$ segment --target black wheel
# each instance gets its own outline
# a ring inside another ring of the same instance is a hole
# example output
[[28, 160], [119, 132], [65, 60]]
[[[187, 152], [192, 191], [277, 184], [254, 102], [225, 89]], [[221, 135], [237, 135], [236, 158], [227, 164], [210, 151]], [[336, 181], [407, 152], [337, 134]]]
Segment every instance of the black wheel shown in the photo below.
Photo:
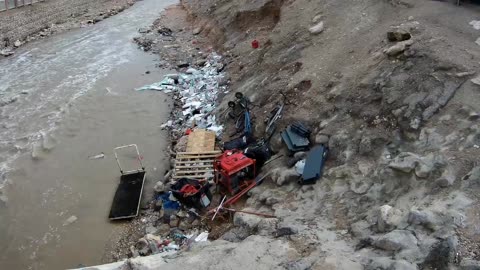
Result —
[[242, 99], [243, 98], [243, 94], [241, 92], [237, 92], [236, 91], [235, 96], [237, 99]]
[[235, 102], [231, 101], [230, 102], [229, 100], [228, 105], [230, 108], [235, 108], [236, 104]]

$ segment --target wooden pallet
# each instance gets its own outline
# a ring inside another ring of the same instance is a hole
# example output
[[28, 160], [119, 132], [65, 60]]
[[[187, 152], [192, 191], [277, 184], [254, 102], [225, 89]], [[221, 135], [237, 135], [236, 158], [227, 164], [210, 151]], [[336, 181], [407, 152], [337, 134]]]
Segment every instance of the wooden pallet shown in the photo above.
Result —
[[173, 178], [176, 179], [182, 178], [203, 179], [205, 178], [205, 175], [209, 174], [213, 175], [214, 171], [213, 164], [216, 158], [221, 155], [221, 151], [204, 151], [202, 152], [178, 152], [176, 155], [174, 173]]
[[188, 141], [186, 149], [187, 152], [209, 152], [214, 151], [215, 144], [215, 140], [216, 136], [214, 132], [209, 131], [202, 129], [195, 129], [188, 137]]

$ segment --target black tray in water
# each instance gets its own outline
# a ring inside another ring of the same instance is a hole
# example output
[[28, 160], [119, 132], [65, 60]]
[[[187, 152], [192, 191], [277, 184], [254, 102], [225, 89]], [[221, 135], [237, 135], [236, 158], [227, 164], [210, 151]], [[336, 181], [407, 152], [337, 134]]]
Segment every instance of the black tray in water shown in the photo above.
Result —
[[113, 200], [109, 216], [109, 220], [116, 220], [123, 219], [132, 218], [138, 215], [139, 208], [145, 179], [145, 171], [122, 175]]

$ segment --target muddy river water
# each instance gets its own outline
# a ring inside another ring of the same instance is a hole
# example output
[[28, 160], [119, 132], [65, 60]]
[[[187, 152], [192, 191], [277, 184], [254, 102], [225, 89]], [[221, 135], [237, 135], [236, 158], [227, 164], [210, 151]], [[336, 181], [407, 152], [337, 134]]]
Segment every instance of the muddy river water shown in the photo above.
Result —
[[[164, 153], [167, 134], [159, 126], [166, 121], [169, 111], [169, 101], [166, 95], [153, 91], [137, 92], [132, 89], [148, 83], [159, 81], [167, 71], [154, 67], [159, 57], [139, 51], [132, 40], [139, 28], [150, 25], [165, 7], [176, 2], [172, 0], [144, 0], [122, 13], [90, 27], [75, 30], [33, 43], [19, 49], [14, 56], [0, 60], [0, 269], [46, 269], [53, 270], [100, 263], [106, 247], [122, 228], [122, 224], [110, 223], [107, 218], [114, 192], [120, 176], [112, 151], [115, 146], [136, 143], [140, 149], [147, 171], [147, 186], [151, 186], [164, 173], [167, 159]], [[96, 159], [87, 158], [103, 152], [106, 158]], [[71, 215], [78, 218], [71, 224], [64, 223]]]

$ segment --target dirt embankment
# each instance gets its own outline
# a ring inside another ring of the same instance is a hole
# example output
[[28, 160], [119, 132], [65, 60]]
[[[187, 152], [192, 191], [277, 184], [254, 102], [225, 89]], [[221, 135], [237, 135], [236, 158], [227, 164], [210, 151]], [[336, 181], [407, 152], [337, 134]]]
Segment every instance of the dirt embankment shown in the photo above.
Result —
[[108, 0], [104, 1], [88, 0], [51, 0], [31, 5], [2, 12], [0, 12], [0, 50], [4, 49], [2, 55], [9, 55], [14, 48], [18, 47], [27, 42], [67, 30], [95, 23], [123, 11], [134, 3], [134, 0]]
[[[217, 51], [224, 53], [230, 91], [219, 105], [218, 112], [222, 112], [238, 90], [251, 99], [255, 136], [264, 137], [264, 121], [275, 106], [283, 101], [287, 104], [279, 124], [278, 131], [293, 121], [302, 121], [314, 130], [311, 141], [330, 145], [330, 153], [322, 179], [312, 186], [299, 186], [278, 132], [271, 139], [273, 150], [286, 156], [266, 165], [261, 171], [273, 173], [264, 183], [250, 192], [245, 206], [259, 212], [274, 214], [277, 218], [271, 220], [236, 213], [233, 228], [208, 247], [201, 247], [162, 262], [162, 269], [192, 267], [200, 269], [249, 268], [254, 263], [262, 269], [480, 269], [480, 261], [477, 205], [480, 174], [478, 152], [480, 148], [480, 106], [479, 49], [480, 23], [476, 22], [480, 8], [474, 5], [457, 6], [447, 2], [402, 0], [333, 1], [281, 0], [181, 0], [191, 25], [184, 27], [167, 26], [175, 35], [165, 35], [161, 23], [169, 20], [159, 20], [151, 33], [138, 40], [142, 47], [162, 55], [162, 66], [197, 65], [203, 38], [211, 41]], [[195, 35], [188, 41], [176, 39], [179, 33]], [[179, 42], [189, 42], [191, 48], [185, 51]], [[228, 133], [233, 124], [224, 118]], [[259, 42], [259, 48], [251, 48], [254, 40]], [[208, 258], [223, 258], [214, 262]]]

